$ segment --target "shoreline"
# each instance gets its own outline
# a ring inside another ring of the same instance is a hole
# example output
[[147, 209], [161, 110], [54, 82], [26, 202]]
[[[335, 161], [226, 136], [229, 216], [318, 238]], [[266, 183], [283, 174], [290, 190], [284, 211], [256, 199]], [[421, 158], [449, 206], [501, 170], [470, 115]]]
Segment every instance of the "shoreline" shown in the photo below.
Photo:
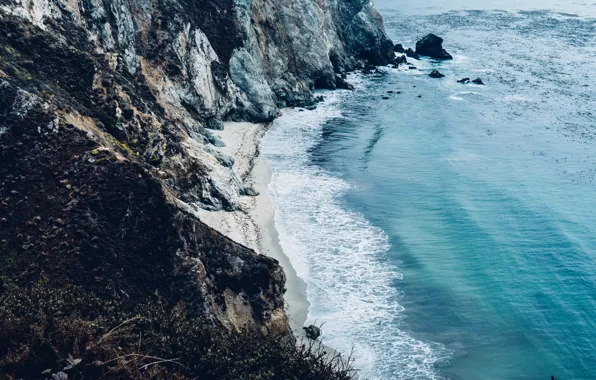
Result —
[[246, 186], [251, 186], [258, 192], [258, 196], [241, 196], [241, 210], [229, 212], [225, 211], [212, 211], [200, 210], [199, 214], [202, 221], [232, 239], [254, 250], [258, 253], [277, 259], [286, 276], [286, 291], [284, 296], [290, 328], [297, 339], [305, 336], [303, 328], [308, 318], [308, 311], [310, 304], [307, 298], [307, 287], [305, 281], [298, 276], [288, 257], [284, 252], [280, 244], [278, 231], [275, 227], [275, 210], [268, 192], [268, 188], [272, 177], [272, 173], [268, 163], [260, 151], [261, 140], [267, 130], [267, 124], [256, 124], [245, 122], [226, 122], [223, 131], [211, 131], [219, 136], [226, 146], [218, 149], [224, 153], [234, 158], [234, 169]]
[[[268, 190], [272, 179], [272, 172], [267, 161], [260, 151], [261, 141], [268, 128], [268, 124], [256, 124], [245, 122], [225, 122], [223, 131], [213, 131], [226, 145], [218, 150], [234, 158], [234, 169], [242, 180], [245, 186], [252, 186], [258, 193], [257, 196], [241, 196], [241, 209], [237, 211], [216, 211], [198, 210], [201, 221], [232, 239], [254, 250], [258, 253], [276, 259], [286, 275], [285, 309], [290, 327], [298, 345], [307, 341], [323, 350], [330, 361], [339, 360], [345, 365], [349, 364], [342, 353], [326, 344], [320, 339], [314, 341], [307, 338], [303, 328], [307, 322], [310, 304], [307, 297], [307, 283], [299, 277], [289, 258], [282, 249], [275, 223], [275, 209]], [[353, 379], [357, 380], [359, 376], [357, 369], [353, 369]]]

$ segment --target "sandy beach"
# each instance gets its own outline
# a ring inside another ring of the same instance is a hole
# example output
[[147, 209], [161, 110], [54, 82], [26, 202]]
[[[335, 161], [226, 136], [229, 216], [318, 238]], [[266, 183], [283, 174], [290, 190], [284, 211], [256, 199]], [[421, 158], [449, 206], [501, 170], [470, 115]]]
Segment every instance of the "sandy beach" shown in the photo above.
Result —
[[[222, 152], [234, 158], [234, 169], [246, 186], [251, 186], [258, 192], [258, 196], [242, 196], [241, 210], [231, 212], [199, 210], [199, 214], [202, 221], [232, 239], [253, 249], [258, 253], [274, 258], [280, 263], [286, 275], [286, 291], [284, 295], [290, 326], [300, 345], [306, 338], [303, 328], [308, 318], [308, 312], [310, 304], [307, 298], [307, 287], [305, 282], [300, 278], [280, 245], [278, 233], [275, 226], [275, 210], [268, 191], [272, 173], [266, 159], [260, 153], [260, 142], [267, 130], [268, 126], [264, 124], [255, 124], [243, 122], [226, 122], [223, 131], [214, 131], [221, 139], [225, 143], [225, 147], [219, 148]], [[334, 349], [326, 345], [320, 341], [316, 341], [327, 354], [330, 359], [341, 355]], [[355, 374], [354, 379], [358, 379], [359, 375]]]
[[295, 335], [299, 337], [305, 335], [302, 328], [307, 320], [309, 304], [307, 298], [305, 282], [298, 277], [288, 258], [284, 253], [280, 245], [277, 231], [275, 227], [275, 211], [268, 193], [268, 186], [271, 181], [271, 171], [266, 160], [259, 152], [260, 141], [267, 129], [267, 125], [239, 122], [225, 123], [224, 131], [214, 131], [224, 142], [226, 146], [218, 149], [234, 158], [235, 162], [234, 169], [246, 185], [252, 186], [260, 195], [252, 197], [248, 196], [242, 197], [242, 209], [234, 212], [217, 211], [215, 212], [203, 210], [199, 212], [202, 221], [238, 242], [251, 248], [261, 254], [269, 256], [277, 260], [283, 268], [287, 278], [285, 298], [287, 311], [290, 321], [290, 325]]

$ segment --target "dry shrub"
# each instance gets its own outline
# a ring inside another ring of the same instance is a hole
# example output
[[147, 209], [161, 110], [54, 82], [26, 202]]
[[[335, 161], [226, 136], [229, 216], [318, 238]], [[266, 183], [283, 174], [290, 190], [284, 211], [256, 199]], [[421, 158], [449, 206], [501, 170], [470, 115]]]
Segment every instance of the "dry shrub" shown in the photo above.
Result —
[[319, 344], [297, 344], [290, 336], [278, 337], [268, 336], [256, 331], [248, 331], [230, 334], [215, 323], [202, 318], [185, 318], [151, 299], [131, 307], [129, 301], [115, 298], [104, 300], [71, 285], [56, 290], [43, 281], [28, 289], [9, 287], [0, 295], [0, 378], [17, 378], [34, 379], [66, 376], [70, 379], [206, 379], [262, 380], [269, 379], [300, 380], [349, 380], [353, 372], [349, 364], [329, 357]]

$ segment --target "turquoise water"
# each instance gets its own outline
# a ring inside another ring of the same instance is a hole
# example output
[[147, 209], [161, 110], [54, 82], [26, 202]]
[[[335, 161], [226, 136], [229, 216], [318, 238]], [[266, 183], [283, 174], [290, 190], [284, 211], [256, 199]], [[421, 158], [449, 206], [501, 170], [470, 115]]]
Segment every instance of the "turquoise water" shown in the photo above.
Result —
[[[324, 341], [348, 353], [353, 347], [357, 365], [369, 379], [401, 379], [418, 378], [483, 379], [591, 379], [596, 378], [596, 37], [596, 4], [573, 2], [568, 4], [501, 1], [484, 7], [463, 1], [429, 1], [422, 5], [403, 5], [393, 1], [377, 1], [391, 38], [408, 46], [428, 31], [444, 36], [446, 49], [456, 57], [453, 62], [416, 61], [417, 70], [383, 69], [383, 74], [350, 77], [357, 90], [325, 93], [326, 101], [316, 111], [287, 110], [264, 139], [263, 150], [275, 174], [270, 187], [282, 246], [308, 285], [309, 319], [323, 324]], [[487, 86], [459, 85], [456, 79], [480, 76]], [[435, 67], [447, 76], [439, 81], [426, 75]]]

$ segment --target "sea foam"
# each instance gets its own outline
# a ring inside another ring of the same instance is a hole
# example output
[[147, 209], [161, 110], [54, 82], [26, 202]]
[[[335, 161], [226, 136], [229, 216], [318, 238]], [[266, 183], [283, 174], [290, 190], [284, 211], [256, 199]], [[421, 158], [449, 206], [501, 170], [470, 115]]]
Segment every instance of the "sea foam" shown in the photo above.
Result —
[[[403, 309], [398, 302], [401, 295], [394, 285], [402, 276], [396, 268], [383, 264], [382, 257], [390, 247], [386, 233], [373, 225], [360, 214], [350, 211], [343, 202], [342, 195], [351, 188], [350, 184], [312, 163], [308, 152], [322, 140], [323, 125], [330, 119], [343, 117], [337, 106], [343, 97], [351, 95], [346, 90], [325, 94], [326, 100], [315, 111], [285, 110], [264, 138], [262, 149], [271, 166], [273, 174], [269, 190], [276, 212], [276, 227], [279, 232], [281, 244], [300, 277], [307, 282], [308, 298], [310, 302], [309, 323], [324, 323], [322, 339], [328, 344], [347, 355], [354, 349], [355, 365], [364, 377], [370, 379], [409, 379], [415, 377], [430, 379], [439, 378], [435, 371], [436, 364], [448, 356], [448, 351], [438, 344], [426, 344], [414, 338], [400, 328]], [[361, 83], [357, 77], [350, 80], [358, 87]]]

